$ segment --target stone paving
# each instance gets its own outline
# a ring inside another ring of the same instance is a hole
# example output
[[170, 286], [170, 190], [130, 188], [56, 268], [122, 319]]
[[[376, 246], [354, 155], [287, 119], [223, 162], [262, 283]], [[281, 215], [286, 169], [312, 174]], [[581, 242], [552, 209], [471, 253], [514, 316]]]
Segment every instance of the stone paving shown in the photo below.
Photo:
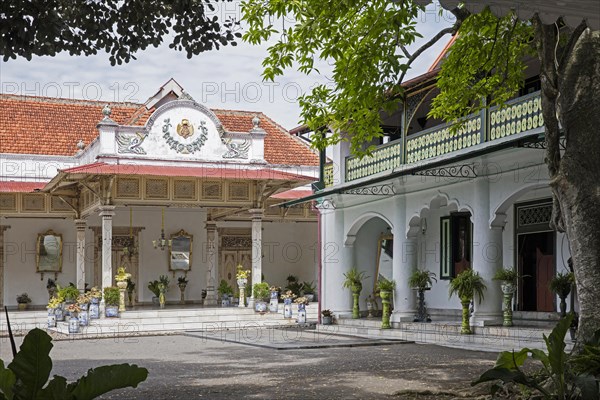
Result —
[[[104, 399], [293, 399], [446, 399], [473, 394], [469, 382], [494, 364], [496, 354], [409, 343], [369, 346], [302, 349], [288, 348], [284, 351], [268, 348], [263, 348], [219, 340], [214, 331], [208, 339], [197, 332], [192, 336], [176, 335], [67, 341], [55, 341], [51, 354], [54, 361], [53, 374], [63, 375], [69, 380], [75, 380], [91, 367], [115, 363], [130, 362], [149, 368], [149, 378], [136, 389], [125, 389], [106, 395]], [[0, 356], [7, 364], [11, 358], [8, 338], [0, 338]], [[346, 337], [329, 339], [341, 342], [360, 340]], [[310, 342], [314, 340], [314, 332], [307, 334], [305, 341]], [[249, 335], [243, 340], [252, 340]], [[422, 394], [407, 394], [408, 391]]]

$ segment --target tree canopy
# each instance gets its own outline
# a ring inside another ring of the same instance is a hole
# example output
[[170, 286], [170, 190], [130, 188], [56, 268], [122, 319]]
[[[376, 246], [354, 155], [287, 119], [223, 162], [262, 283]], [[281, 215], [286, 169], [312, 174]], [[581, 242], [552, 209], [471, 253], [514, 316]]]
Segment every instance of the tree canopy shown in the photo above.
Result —
[[64, 0], [34, 1], [19, 0], [3, 0], [0, 4], [0, 53], [4, 61], [21, 57], [30, 60], [32, 56], [52, 56], [65, 51], [72, 55], [92, 55], [102, 51], [110, 54], [109, 58], [112, 65], [124, 63], [136, 58], [133, 54], [150, 46], [158, 47], [167, 38], [171, 39], [170, 48], [186, 52], [188, 57], [229, 44], [236, 46], [235, 38], [242, 35], [235, 31], [237, 22], [232, 19], [220, 21], [218, 17], [210, 15], [220, 3], [232, 0], [183, 0], [167, 1], [133, 0], [74, 1]]

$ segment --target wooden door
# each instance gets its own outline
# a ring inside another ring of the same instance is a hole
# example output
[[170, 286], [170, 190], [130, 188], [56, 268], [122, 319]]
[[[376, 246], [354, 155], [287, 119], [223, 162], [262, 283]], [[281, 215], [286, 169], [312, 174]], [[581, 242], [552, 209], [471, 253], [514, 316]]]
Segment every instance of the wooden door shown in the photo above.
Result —
[[537, 311], [550, 312], [555, 311], [554, 301], [554, 297], [549, 288], [550, 282], [554, 275], [555, 268], [554, 267], [554, 254], [545, 255], [539, 248], [536, 248], [536, 272], [537, 280], [536, 278]]
[[221, 252], [221, 259], [219, 271], [219, 282], [216, 283], [217, 287], [221, 280], [225, 280], [234, 290], [237, 286], [236, 279], [236, 268], [238, 264], [238, 251], [232, 250], [225, 250]]

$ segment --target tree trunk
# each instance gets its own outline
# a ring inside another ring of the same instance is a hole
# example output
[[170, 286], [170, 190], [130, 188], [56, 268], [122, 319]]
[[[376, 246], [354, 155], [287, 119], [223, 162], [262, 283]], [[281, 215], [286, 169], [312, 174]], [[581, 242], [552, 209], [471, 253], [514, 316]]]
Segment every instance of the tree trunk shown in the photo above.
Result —
[[[581, 30], [576, 29], [563, 51], [561, 59], [557, 59], [556, 42], [556, 29], [553, 25], [543, 26], [538, 19], [536, 28], [539, 40], [539, 52], [542, 65], [542, 107], [546, 129], [547, 159], [555, 205], [553, 222], [557, 229], [565, 231], [568, 238], [573, 264], [580, 309], [579, 327], [575, 352], [579, 351], [583, 343], [591, 338], [596, 330], [600, 328], [600, 131], [600, 32], [594, 32], [589, 29]], [[559, 148], [559, 120], [566, 139], [566, 149], [561, 156]]]

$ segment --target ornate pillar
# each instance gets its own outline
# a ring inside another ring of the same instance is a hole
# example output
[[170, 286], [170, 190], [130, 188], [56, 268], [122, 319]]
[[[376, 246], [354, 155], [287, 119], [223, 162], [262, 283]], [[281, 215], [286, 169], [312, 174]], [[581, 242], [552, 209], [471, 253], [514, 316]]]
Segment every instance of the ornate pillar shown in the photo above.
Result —
[[206, 221], [207, 240], [206, 245], [207, 267], [206, 282], [207, 280], [207, 295], [204, 301], [204, 305], [209, 306], [217, 306], [217, 295], [215, 287], [218, 283], [217, 245], [216, 244], [216, 222], [212, 221]]
[[110, 205], [100, 206], [100, 212], [99, 214], [102, 219], [102, 253], [101, 257], [102, 263], [102, 291], [105, 287], [109, 287], [113, 285], [112, 267], [112, 221], [114, 214], [115, 206]]
[[491, 325], [502, 324], [502, 301], [503, 297], [499, 282], [492, 279], [498, 269], [502, 268], [502, 227], [498, 226], [490, 227], [490, 216], [489, 181], [487, 177], [476, 178], [473, 207], [473, 254], [472, 261], [473, 269], [481, 275], [487, 288], [484, 294], [484, 300], [480, 303], [478, 298], [474, 302], [474, 313], [470, 322], [474, 325]]
[[76, 285], [79, 290], [83, 292], [85, 288], [86, 277], [85, 270], [85, 230], [88, 222], [84, 219], [75, 219], [76, 235], [76, 247], [77, 251], [76, 256]]
[[248, 211], [252, 214], [252, 229], [251, 227], [252, 235], [252, 282], [253, 284], [262, 282], [262, 219], [264, 215], [264, 209], [252, 209]]

